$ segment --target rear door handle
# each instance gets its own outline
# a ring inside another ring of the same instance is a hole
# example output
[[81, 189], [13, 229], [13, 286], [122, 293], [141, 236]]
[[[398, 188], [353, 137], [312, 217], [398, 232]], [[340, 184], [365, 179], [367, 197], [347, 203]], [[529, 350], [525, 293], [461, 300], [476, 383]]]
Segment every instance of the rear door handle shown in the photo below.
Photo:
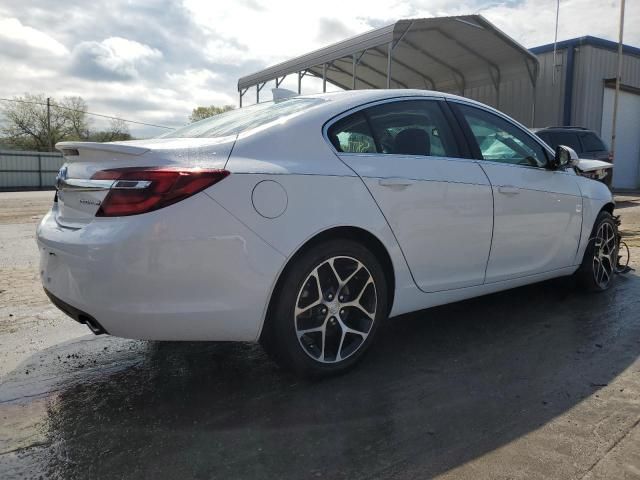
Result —
[[519, 188], [516, 187], [511, 185], [504, 185], [506, 186], [501, 186], [497, 189], [500, 193], [508, 195], [512, 195], [519, 194], [520, 192]]
[[412, 180], [403, 178], [385, 178], [379, 180], [379, 185], [387, 187], [406, 187], [411, 185], [416, 182]]

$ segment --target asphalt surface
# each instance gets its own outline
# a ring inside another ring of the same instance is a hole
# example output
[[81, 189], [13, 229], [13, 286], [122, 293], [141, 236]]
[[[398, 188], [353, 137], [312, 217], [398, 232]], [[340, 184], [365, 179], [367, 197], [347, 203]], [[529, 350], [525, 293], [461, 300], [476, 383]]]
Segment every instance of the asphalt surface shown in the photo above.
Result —
[[[640, 279], [635, 272], [617, 279], [610, 292], [592, 296], [577, 291], [570, 280], [560, 279], [391, 319], [380, 331], [372, 350], [358, 368], [341, 377], [317, 382], [303, 381], [279, 370], [257, 346], [248, 344], [143, 342], [92, 335], [50, 305], [39, 288], [33, 231], [38, 217], [47, 207], [52, 193], [0, 194], [0, 478], [182, 478], [294, 478], [406, 478], [523, 479], [640, 478]], [[631, 245], [635, 245], [640, 200], [628, 197], [620, 205]], [[640, 248], [632, 247], [635, 267], [640, 266]]]

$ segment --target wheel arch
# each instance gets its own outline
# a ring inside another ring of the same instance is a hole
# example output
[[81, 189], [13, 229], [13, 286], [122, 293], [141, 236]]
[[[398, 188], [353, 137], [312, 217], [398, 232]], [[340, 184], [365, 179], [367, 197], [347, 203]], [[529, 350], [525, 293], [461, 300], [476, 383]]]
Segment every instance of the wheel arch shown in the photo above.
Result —
[[352, 226], [337, 226], [322, 231], [316, 234], [300, 246], [289, 258], [284, 267], [279, 274], [271, 293], [266, 313], [260, 335], [260, 339], [262, 339], [273, 310], [275, 301], [277, 297], [283, 281], [299, 256], [313, 246], [329, 240], [340, 239], [348, 239], [356, 241], [360, 243], [370, 250], [379, 259], [387, 280], [387, 287], [388, 301], [387, 314], [391, 311], [394, 299], [396, 282], [394, 269], [390, 254], [381, 240], [376, 236], [370, 232], [360, 227]]
[[598, 214], [603, 211], [607, 211], [609, 213], [613, 215], [615, 204], [612, 202], [608, 202], [602, 207], [598, 213]]

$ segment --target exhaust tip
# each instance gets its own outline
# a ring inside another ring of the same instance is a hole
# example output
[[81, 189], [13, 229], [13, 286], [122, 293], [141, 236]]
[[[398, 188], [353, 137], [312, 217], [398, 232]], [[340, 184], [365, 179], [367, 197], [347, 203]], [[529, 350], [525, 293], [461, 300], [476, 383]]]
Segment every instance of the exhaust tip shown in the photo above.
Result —
[[84, 314], [78, 314], [78, 321], [87, 325], [88, 328], [96, 335], [101, 335], [106, 333], [106, 331], [96, 320], [89, 316]]
[[95, 318], [63, 301], [44, 288], [46, 294], [55, 306], [67, 315], [79, 323], [87, 325], [88, 327], [95, 335], [108, 334], [108, 333]]

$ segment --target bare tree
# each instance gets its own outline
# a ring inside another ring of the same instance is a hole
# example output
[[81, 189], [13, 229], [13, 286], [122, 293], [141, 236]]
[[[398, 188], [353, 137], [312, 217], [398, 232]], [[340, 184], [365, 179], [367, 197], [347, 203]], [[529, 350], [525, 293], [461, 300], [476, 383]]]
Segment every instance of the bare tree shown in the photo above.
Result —
[[47, 113], [46, 98], [43, 94], [35, 95], [27, 94], [23, 97], [16, 97], [13, 102], [8, 102], [1, 107], [4, 115], [4, 124], [1, 130], [5, 141], [20, 148], [44, 151], [48, 150], [49, 146], [68, 137], [71, 129], [68, 116], [64, 109], [56, 108], [58, 106], [55, 100], [51, 100], [50, 117], [50, 123], [48, 122]]
[[3, 142], [20, 149], [46, 151], [53, 145], [60, 141], [67, 140], [88, 140], [102, 142], [124, 140], [128, 140], [132, 138], [125, 122], [114, 118], [106, 130], [92, 132], [87, 111], [87, 103], [80, 97], [64, 97], [60, 102], [50, 99], [49, 120], [47, 109], [47, 98], [42, 94], [35, 95], [25, 94], [25, 97], [14, 97], [13, 101], [2, 105], [0, 112], [5, 118], [0, 130]]
[[122, 120], [118, 119], [114, 119], [110, 121], [109, 129], [95, 132], [89, 136], [90, 141], [103, 142], [108, 142], [128, 140], [132, 140], [127, 124]]
[[67, 139], [72, 140], [85, 140], [89, 138], [90, 122], [86, 113], [87, 111], [87, 104], [81, 97], [77, 96], [73, 97], [65, 97], [60, 103], [59, 107], [67, 122]]

